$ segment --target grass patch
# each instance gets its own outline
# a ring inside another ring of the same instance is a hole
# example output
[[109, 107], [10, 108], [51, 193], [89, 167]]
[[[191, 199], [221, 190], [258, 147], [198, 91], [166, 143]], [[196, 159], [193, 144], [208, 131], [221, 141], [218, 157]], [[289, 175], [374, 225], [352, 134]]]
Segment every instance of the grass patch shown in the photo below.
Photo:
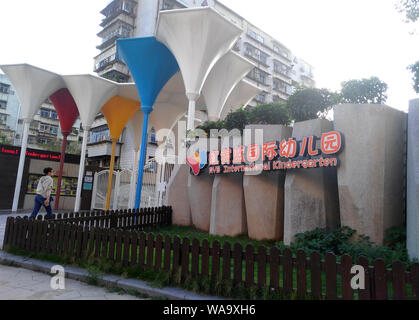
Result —
[[191, 241], [195, 239], [199, 240], [201, 245], [202, 245], [203, 240], [207, 239], [210, 243], [210, 246], [212, 246], [213, 242], [218, 240], [223, 248], [224, 243], [228, 242], [232, 245], [232, 249], [234, 249], [234, 245], [238, 243], [242, 245], [244, 250], [248, 244], [253, 245], [256, 250], [261, 246], [265, 246], [268, 248], [275, 246], [283, 247], [282, 243], [272, 240], [258, 241], [250, 239], [248, 236], [242, 235], [236, 237], [220, 236], [211, 235], [207, 233], [192, 227], [172, 226], [156, 226], [158, 227], [148, 228], [144, 229], [144, 232], [149, 233], [160, 234], [164, 237], [169, 235], [173, 240], [175, 236], [179, 236], [182, 239], [188, 237]]

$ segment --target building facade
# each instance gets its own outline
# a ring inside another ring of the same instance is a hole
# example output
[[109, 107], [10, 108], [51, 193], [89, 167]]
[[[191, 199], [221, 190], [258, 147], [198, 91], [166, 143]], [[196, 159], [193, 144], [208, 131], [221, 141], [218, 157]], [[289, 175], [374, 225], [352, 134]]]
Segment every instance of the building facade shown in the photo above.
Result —
[[[101, 39], [101, 44], [96, 47], [101, 51], [95, 58], [94, 71], [100, 76], [118, 82], [133, 82], [128, 69], [123, 62], [119, 60], [116, 54], [116, 39], [142, 36], [145, 32], [139, 28], [154, 30], [155, 22], [151, 10], [166, 10], [206, 6], [211, 6], [229, 20], [243, 29], [243, 34], [235, 45], [233, 50], [255, 63], [256, 67], [247, 76], [247, 80], [264, 90], [249, 105], [253, 106], [263, 103], [286, 101], [298, 85], [309, 88], [315, 87], [312, 65], [295, 56], [289, 48], [218, 1], [214, 0], [157, 0], [146, 5], [144, 1], [130, 0], [113, 0], [100, 12], [105, 16], [101, 23], [102, 31], [97, 34]], [[99, 115], [93, 125], [91, 140], [88, 146], [89, 162], [94, 161], [103, 165], [109, 162], [110, 150], [110, 144], [109, 133], [103, 116]], [[131, 154], [127, 151], [131, 150], [131, 144], [125, 131], [120, 141], [117, 152], [118, 157], [117, 166], [129, 169], [133, 167]], [[156, 145], [149, 143], [148, 154], [148, 159], [153, 158]], [[96, 141], [96, 131], [99, 136], [102, 134], [107, 137], [101, 142]], [[198, 114], [203, 114], [204, 106], [197, 106]], [[205, 114], [201, 121], [205, 120]]]

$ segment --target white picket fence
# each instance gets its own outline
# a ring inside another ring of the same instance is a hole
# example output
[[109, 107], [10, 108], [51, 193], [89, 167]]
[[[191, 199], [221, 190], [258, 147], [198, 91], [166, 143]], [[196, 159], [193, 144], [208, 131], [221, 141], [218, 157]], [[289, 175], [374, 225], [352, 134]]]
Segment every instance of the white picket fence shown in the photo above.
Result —
[[[142, 194], [141, 201], [141, 208], [156, 207], [167, 205], [166, 193], [167, 185], [173, 171], [174, 165], [166, 163], [164, 164], [158, 164], [153, 158], [146, 163], [144, 168]], [[134, 207], [136, 189], [137, 171], [132, 178], [133, 170], [127, 170], [113, 171], [113, 178], [111, 200], [111, 210], [117, 210], [130, 209]], [[99, 172], [95, 173], [93, 190], [92, 195], [91, 210], [104, 210], [106, 200], [109, 175], [109, 170], [104, 170]]]

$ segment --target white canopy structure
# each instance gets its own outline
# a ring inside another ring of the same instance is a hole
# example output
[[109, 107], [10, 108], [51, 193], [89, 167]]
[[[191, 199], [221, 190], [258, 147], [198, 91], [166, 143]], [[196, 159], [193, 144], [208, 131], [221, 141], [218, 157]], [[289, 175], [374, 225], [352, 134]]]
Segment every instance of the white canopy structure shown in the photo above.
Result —
[[75, 205], [75, 213], [80, 210], [81, 195], [86, 153], [87, 146], [88, 134], [95, 118], [104, 104], [111, 98], [118, 93], [118, 89], [117, 84], [111, 81], [91, 75], [75, 75], [63, 76], [64, 82], [75, 100], [79, 111], [84, 131], [83, 136], [83, 140], [79, 171], [78, 182]]
[[20, 157], [12, 209], [13, 212], [17, 212], [23, 172], [25, 160], [30, 123], [43, 102], [51, 95], [65, 86], [59, 75], [42, 69], [26, 64], [18, 64], [16, 65], [2, 65], [0, 67], [8, 77], [17, 93], [21, 106], [21, 116], [24, 122], [24, 127]]
[[157, 27], [157, 39], [166, 44], [176, 58], [183, 76], [187, 96], [189, 101], [188, 118], [188, 130], [192, 130], [194, 126], [195, 107], [205, 81], [216, 62], [232, 48], [242, 33], [242, 30], [210, 7], [199, 8], [163, 11], [160, 15]]
[[210, 121], [216, 121], [220, 119], [221, 113], [227, 100], [227, 99], [235, 87], [255, 66], [254, 64], [232, 51], [230, 51], [218, 61], [211, 71], [206, 81], [202, 91], [207, 105], [208, 117]]
[[263, 91], [262, 89], [256, 86], [245, 80], [241, 80], [232, 91], [229, 96], [225, 104], [223, 109], [221, 110], [219, 118], [224, 120], [230, 111], [234, 111], [242, 107], [246, 107], [254, 97]]

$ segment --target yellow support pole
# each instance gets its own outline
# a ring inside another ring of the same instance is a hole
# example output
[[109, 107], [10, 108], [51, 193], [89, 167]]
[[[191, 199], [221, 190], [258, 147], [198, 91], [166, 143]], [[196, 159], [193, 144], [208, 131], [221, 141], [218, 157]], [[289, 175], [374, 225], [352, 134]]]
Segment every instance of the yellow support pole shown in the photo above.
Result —
[[114, 172], [115, 160], [116, 144], [118, 139], [114, 138], [112, 138], [112, 149], [110, 166], [109, 173], [108, 187], [107, 194], [105, 210], [107, 211], [110, 210], [110, 203], [112, 190], [113, 172]]
[[130, 119], [134, 116], [134, 114], [140, 110], [140, 102], [132, 100], [118, 96], [114, 96], [102, 107], [102, 111], [107, 121], [112, 141], [112, 149], [109, 178], [106, 202], [105, 205], [105, 209], [106, 211], [110, 210], [110, 203], [112, 190], [113, 170], [114, 172], [116, 146], [117, 142], [123, 131], [125, 126]]

